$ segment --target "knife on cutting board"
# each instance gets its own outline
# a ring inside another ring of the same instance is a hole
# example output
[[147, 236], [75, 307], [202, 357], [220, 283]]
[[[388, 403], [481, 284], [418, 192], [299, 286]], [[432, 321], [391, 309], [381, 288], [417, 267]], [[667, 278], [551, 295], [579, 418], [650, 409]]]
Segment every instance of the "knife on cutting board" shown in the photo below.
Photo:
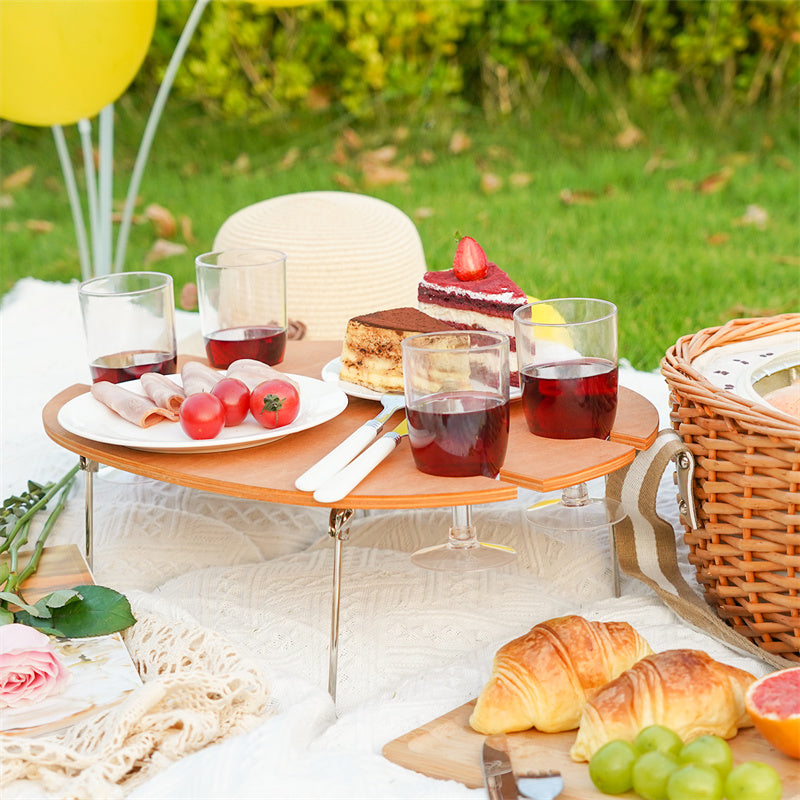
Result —
[[510, 759], [507, 752], [494, 747], [486, 740], [483, 745], [482, 758], [482, 767], [489, 800], [518, 800], [518, 792], [516, 780], [513, 772]]
[[326, 503], [338, 501], [351, 491], [382, 461], [398, 446], [403, 437], [407, 436], [408, 431], [406, 418], [393, 431], [385, 434], [342, 469], [327, 480], [315, 490], [313, 496], [316, 501]]

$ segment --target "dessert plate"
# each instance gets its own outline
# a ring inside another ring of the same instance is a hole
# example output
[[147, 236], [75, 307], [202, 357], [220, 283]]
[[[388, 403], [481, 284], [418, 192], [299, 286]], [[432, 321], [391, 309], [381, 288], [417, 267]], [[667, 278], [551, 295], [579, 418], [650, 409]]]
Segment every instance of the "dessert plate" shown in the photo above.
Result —
[[[341, 358], [334, 358], [323, 367], [321, 374], [323, 381], [336, 385], [349, 396], [371, 400], [380, 401], [384, 394], [360, 385], [340, 380], [339, 375], [341, 367]], [[518, 400], [521, 396], [521, 391], [519, 387], [512, 386], [510, 389], [510, 400]]]
[[[147, 428], [141, 428], [125, 420], [98, 401], [88, 392], [72, 399], [61, 408], [58, 414], [58, 422], [71, 433], [98, 442], [154, 452], [219, 452], [256, 446], [324, 423], [341, 413], [347, 405], [348, 397], [341, 389], [314, 378], [289, 374], [299, 384], [301, 401], [299, 414], [291, 424], [275, 429], [265, 429], [249, 416], [238, 426], [224, 428], [216, 438], [207, 440], [194, 440], [189, 438], [177, 422], [164, 421]], [[129, 390], [143, 394], [139, 379], [119, 384]], [[180, 375], [167, 376], [180, 385]]]
[[341, 367], [341, 359], [337, 357], [326, 364], [323, 368], [321, 374], [322, 380], [327, 383], [335, 385], [349, 396], [370, 400], [380, 401], [385, 394], [354, 383], [340, 380], [339, 375]]

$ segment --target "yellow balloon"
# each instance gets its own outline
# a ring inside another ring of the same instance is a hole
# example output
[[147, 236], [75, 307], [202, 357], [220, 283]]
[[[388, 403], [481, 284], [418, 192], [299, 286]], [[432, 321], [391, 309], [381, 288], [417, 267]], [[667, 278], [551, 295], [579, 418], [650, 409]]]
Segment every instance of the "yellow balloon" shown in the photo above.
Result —
[[0, 117], [18, 123], [40, 126], [72, 123], [95, 116], [108, 104], [115, 101], [129, 86], [144, 60], [154, 31], [158, 0], [0, 0]]

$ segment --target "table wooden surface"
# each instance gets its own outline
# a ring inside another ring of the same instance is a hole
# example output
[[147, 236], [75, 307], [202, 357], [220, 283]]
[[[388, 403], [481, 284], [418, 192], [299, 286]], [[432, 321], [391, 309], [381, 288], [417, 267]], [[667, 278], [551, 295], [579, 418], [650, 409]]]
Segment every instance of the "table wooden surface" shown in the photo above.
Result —
[[[478, 504], [515, 499], [518, 486], [546, 492], [605, 475], [633, 461], [637, 450], [647, 449], [654, 442], [658, 429], [658, 413], [649, 401], [627, 388], [620, 388], [617, 418], [610, 440], [549, 440], [529, 434], [519, 402], [512, 402], [509, 449], [498, 480], [483, 477], [449, 478], [426, 475], [416, 470], [407, 437], [398, 448], [346, 497], [332, 504], [318, 504], [309, 493], [294, 489], [294, 480], [359, 426], [382, 410], [378, 402], [351, 397], [344, 412], [320, 426], [254, 447], [217, 453], [159, 453], [100, 443], [68, 433], [58, 422], [58, 411], [69, 400], [89, 390], [89, 385], [75, 384], [58, 393], [43, 408], [43, 422], [47, 435], [63, 448], [102, 464], [170, 483], [228, 495], [295, 505], [366, 509], [426, 508]], [[288, 342], [285, 360], [277, 367], [282, 371], [318, 378], [325, 364], [340, 355], [340, 342], [302, 340]], [[401, 409], [386, 423], [385, 430], [392, 430], [404, 417]]]

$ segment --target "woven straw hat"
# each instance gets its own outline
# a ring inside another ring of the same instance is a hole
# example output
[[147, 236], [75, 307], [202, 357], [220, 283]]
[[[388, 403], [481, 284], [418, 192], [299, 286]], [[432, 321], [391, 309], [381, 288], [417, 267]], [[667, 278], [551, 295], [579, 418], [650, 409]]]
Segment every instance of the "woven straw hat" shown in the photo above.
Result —
[[246, 207], [235, 213], [223, 223], [214, 241], [214, 250], [249, 248], [265, 248], [281, 250], [287, 254], [287, 302], [289, 319], [302, 321], [306, 327], [306, 337], [316, 339], [342, 339], [347, 321], [355, 315], [398, 306], [416, 306], [418, 284], [426, 269], [423, 247], [417, 230], [410, 218], [393, 205], [370, 196], [336, 191], [317, 191], [278, 196]]

